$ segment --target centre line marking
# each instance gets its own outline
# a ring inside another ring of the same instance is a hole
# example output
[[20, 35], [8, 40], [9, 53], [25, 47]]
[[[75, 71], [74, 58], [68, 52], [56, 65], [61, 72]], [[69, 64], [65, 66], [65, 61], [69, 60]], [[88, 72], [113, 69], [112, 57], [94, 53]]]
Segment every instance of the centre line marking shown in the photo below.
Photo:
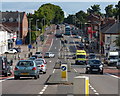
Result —
[[43, 94], [46, 89], [47, 89], [48, 85], [45, 85], [41, 91], [40, 93], [39, 91], [39, 94]]
[[56, 50], [56, 47], [55, 48]]
[[54, 74], [55, 70], [55, 68], [53, 71]]

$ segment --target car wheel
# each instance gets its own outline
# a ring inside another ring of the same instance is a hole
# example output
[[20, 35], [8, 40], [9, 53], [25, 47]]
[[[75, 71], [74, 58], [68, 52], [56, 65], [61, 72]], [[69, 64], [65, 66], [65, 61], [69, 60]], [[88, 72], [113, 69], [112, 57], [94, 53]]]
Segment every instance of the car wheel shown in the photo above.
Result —
[[8, 52], [5, 52], [5, 54], [8, 54]]
[[102, 74], [103, 74], [103, 70], [102, 72], [99, 73]]
[[46, 72], [43, 72], [43, 74], [46, 74]]
[[41, 78], [39, 76], [38, 74], [38, 78]]
[[4, 76], [7, 77], [8, 75], [8, 73], [5, 73]]
[[34, 76], [34, 79], [37, 79], [38, 77], [38, 75]]
[[88, 74], [90, 72], [87, 71], [84, 73]]
[[20, 77], [15, 75], [14, 78], [15, 80], [20, 79]]

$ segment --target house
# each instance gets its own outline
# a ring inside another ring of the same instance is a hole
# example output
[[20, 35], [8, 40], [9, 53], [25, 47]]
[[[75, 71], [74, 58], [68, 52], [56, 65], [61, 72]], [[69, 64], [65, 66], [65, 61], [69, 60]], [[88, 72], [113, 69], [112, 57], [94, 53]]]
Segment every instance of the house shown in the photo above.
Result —
[[15, 11], [17, 12], [0, 12], [1, 15], [2, 13], [2, 17], [0, 21], [4, 26], [12, 30], [12, 32], [16, 33], [17, 36], [15, 37], [15, 33], [14, 35], [14, 39], [15, 38], [21, 38], [23, 41], [28, 32], [28, 22], [27, 17], [25, 12], [21, 12]]
[[120, 22], [117, 22], [110, 27], [109, 28], [109, 29], [103, 32], [102, 33], [102, 39], [104, 43], [104, 47], [105, 53], [106, 55], [106, 51], [107, 53], [108, 49], [111, 50], [117, 50], [118, 48], [116, 45], [115, 41], [118, 37], [120, 34]]
[[2, 54], [9, 49], [13, 47], [13, 43], [14, 43], [12, 40], [13, 36], [14, 37], [13, 33], [14, 35], [13, 31], [12, 31], [8, 28], [6, 27], [2, 24], [0, 24], [0, 54]]

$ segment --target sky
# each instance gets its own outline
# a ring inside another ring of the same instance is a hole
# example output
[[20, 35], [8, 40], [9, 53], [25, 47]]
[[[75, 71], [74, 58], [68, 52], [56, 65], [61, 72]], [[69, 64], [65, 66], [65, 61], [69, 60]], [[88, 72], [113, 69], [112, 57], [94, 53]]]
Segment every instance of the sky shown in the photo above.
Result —
[[[56, 5], [57, 5], [61, 7], [65, 14], [65, 17], [69, 15], [70, 14], [75, 14], [75, 13], [80, 11], [81, 10], [85, 11], [86, 12], [88, 8], [91, 8], [89, 7], [95, 4], [99, 4], [101, 9], [101, 12], [104, 13], [105, 13], [105, 10], [104, 10], [106, 6], [111, 4], [115, 5], [118, 4], [118, 1], [114, 0], [114, 3], [113, 1], [111, 2], [49, 2]], [[21, 12], [25, 11], [27, 13], [34, 13], [35, 10], [39, 10], [37, 9], [43, 4], [49, 3], [47, 2], [26, 2], [28, 1], [24, 2], [23, 1], [21, 2], [8, 2], [9, 1], [7, 0], [7, 2], [3, 2], [0, 3], [2, 7], [1, 8], [2, 11], [21, 11]]]

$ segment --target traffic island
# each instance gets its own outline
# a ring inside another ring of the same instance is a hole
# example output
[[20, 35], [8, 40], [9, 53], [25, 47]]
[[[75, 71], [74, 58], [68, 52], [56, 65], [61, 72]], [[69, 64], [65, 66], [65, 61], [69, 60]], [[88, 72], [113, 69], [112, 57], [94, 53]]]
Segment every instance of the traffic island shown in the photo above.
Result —
[[46, 82], [47, 85], [53, 85], [60, 84], [69, 85], [73, 85], [74, 77], [79, 76], [80, 76], [80, 74], [76, 72], [72, 69], [70, 70], [72, 71], [67, 73], [68, 77], [67, 75], [68, 78], [67, 81], [62, 81], [61, 74], [61, 70], [59, 69], [55, 71], [58, 71], [56, 72], [51, 74]]

